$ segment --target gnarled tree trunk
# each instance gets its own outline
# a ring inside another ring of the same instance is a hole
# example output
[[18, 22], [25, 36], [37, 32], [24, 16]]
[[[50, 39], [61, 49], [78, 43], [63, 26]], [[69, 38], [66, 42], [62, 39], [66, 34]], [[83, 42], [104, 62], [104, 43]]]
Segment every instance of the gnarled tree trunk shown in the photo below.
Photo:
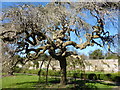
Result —
[[59, 61], [61, 70], [61, 77], [60, 84], [63, 85], [67, 84], [66, 71], [66, 66], [67, 66], [66, 62], [66, 58], [64, 57], [60, 57]]

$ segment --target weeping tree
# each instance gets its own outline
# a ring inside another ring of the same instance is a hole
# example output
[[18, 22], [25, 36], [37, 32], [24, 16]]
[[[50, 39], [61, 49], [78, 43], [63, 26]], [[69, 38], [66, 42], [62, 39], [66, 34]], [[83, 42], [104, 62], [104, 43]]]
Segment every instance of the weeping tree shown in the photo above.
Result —
[[19, 63], [23, 64], [23, 62], [24, 58], [20, 57], [20, 56], [15, 54], [15, 53], [12, 52], [12, 49], [13, 47], [5, 43], [1, 42], [1, 46], [2, 46], [1, 50], [2, 54], [2, 60], [1, 58], [2, 64], [2, 72], [7, 73], [10, 75], [14, 75], [13, 74], [15, 71], [16, 65]]
[[[89, 46], [94, 46], [95, 44], [101, 47], [108, 46], [108, 50], [111, 51], [111, 46], [113, 46], [117, 43], [113, 43], [118, 35], [114, 35], [110, 34], [110, 30], [106, 31], [105, 29], [105, 25], [108, 24], [112, 23], [113, 26], [116, 26], [117, 22], [117, 11], [118, 3], [110, 3], [102, 2], [104, 3], [91, 2], [93, 3], [79, 2], [75, 3], [69, 2], [52, 2], [50, 3], [49, 3], [45, 6], [41, 5], [35, 6], [37, 5], [24, 4], [11, 7], [3, 10], [2, 21], [3, 21], [2, 26], [2, 30], [3, 30], [0, 36], [4, 43], [6, 43], [9, 47], [11, 44], [15, 48], [11, 49], [13, 53], [24, 55], [24, 56], [29, 59], [26, 60], [34, 60], [38, 58], [42, 54], [47, 52], [54, 59], [59, 61], [61, 70], [61, 79], [60, 83], [62, 84], [66, 84], [66, 66], [67, 66], [66, 62], [66, 58], [69, 56], [74, 55], [74, 52], [68, 50], [67, 47], [69, 46], [73, 46], [74, 48], [82, 50]], [[78, 40], [76, 41], [72, 38], [77, 38]]]

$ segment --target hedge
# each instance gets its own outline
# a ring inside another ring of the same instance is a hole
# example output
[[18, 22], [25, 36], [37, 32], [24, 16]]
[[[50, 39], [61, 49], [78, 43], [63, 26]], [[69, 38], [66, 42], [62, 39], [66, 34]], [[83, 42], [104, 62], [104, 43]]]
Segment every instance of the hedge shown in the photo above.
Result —
[[[100, 73], [86, 73], [88, 72], [85, 73], [79, 70], [75, 70], [77, 71], [67, 71], [67, 75], [68, 77], [77, 78], [85, 79], [94, 80], [98, 80], [113, 81], [120, 82], [120, 73], [119, 75], [120, 72], [116, 73], [106, 73], [108, 74]], [[38, 74], [39, 69], [35, 70], [33, 70], [21, 69], [19, 72], [20, 73], [27, 73], [34, 74]], [[51, 76], [60, 76], [60, 71], [50, 70], [48, 70], [48, 75]], [[46, 75], [46, 69], [42, 69], [41, 71], [41, 75]], [[16, 70], [17, 74], [18, 73], [18, 69], [17, 67]]]

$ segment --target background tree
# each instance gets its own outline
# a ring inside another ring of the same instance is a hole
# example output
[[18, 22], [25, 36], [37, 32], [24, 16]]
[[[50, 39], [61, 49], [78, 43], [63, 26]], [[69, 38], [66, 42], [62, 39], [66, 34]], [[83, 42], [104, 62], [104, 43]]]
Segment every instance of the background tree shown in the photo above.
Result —
[[89, 58], [92, 59], [104, 59], [104, 54], [103, 56], [102, 50], [98, 49], [94, 51], [89, 54]]
[[[19, 53], [25, 55], [29, 60], [33, 60], [37, 59], [40, 55], [46, 52], [48, 52], [51, 57], [59, 61], [61, 70], [61, 79], [60, 83], [62, 84], [66, 84], [66, 66], [67, 66], [66, 62], [66, 58], [74, 53], [67, 50], [67, 47], [71, 45], [72, 46], [77, 49], [84, 49], [88, 46], [94, 46], [95, 44], [101, 47], [105, 45], [109, 46], [113, 44], [111, 43], [114, 43], [113, 39], [116, 35], [110, 36], [108, 31], [104, 31], [104, 22], [110, 19], [114, 20], [117, 14], [116, 12], [116, 8], [118, 5], [116, 2], [115, 5], [114, 5], [109, 8], [109, 3], [104, 3], [106, 2], [100, 3], [94, 3], [96, 2], [88, 3], [76, 3], [68, 2], [64, 3], [60, 2], [54, 2], [50, 3], [45, 6], [40, 5], [38, 6], [30, 5], [26, 4], [22, 5], [17, 5], [19, 6], [8, 8], [10, 9], [3, 10], [3, 15], [2, 19], [3, 21], [2, 25], [3, 31], [0, 35], [2, 40], [9, 45], [14, 45], [13, 53]], [[81, 42], [78, 43], [72, 40], [71, 35], [72, 32], [75, 36], [80, 39], [84, 39], [84, 42], [80, 43]], [[88, 12], [91, 18], [92, 16], [95, 20], [95, 26], [90, 24], [85, 16], [88, 16]], [[4, 21], [8, 21], [5, 24]], [[113, 24], [116, 21], [112, 21]], [[103, 41], [100, 44], [99, 41]]]
[[13, 74], [15, 70], [16, 65], [19, 63], [23, 64], [23, 62], [24, 58], [20, 57], [20, 56], [15, 54], [12, 49], [13, 47], [5, 43], [1, 42], [2, 44], [2, 51], [1, 49], [2, 53], [2, 72], [7, 73], [11, 75], [13, 75]]
[[115, 54], [107, 52], [109, 53], [105, 54], [107, 60], [108, 59], [118, 59], [118, 56]]
[[86, 60], [90, 57], [84, 54], [83, 54], [81, 55], [80, 55], [83, 60]]

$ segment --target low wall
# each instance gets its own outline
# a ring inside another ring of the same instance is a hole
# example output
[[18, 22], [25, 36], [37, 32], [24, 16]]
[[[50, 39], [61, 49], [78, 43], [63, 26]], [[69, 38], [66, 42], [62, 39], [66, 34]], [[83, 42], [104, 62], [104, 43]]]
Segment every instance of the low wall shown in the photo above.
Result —
[[118, 60], [116, 59], [109, 59], [105, 60], [84, 60], [89, 64], [86, 65], [85, 70], [86, 71], [98, 71], [111, 72], [117, 72], [118, 70]]
[[[84, 68], [80, 65], [79, 64], [75, 65], [75, 68], [72, 64], [72, 62], [70, 66], [69, 64], [67, 67], [67, 70], [72, 70], [76, 69], [88, 71], [99, 71], [100, 73], [100, 71], [104, 72], [102, 71], [107, 72], [117, 72], [118, 70], [118, 60], [116, 59], [102, 59], [98, 60], [84, 60], [84, 62], [85, 68]], [[52, 63], [49, 65], [49, 69], [54, 70], [60, 70], [60, 66], [58, 61], [54, 60], [50, 62]], [[38, 61], [39, 65], [39, 66], [40, 67], [36, 68], [36, 64], [35, 66], [32, 61], [28, 62], [32, 64], [30, 65], [29, 69], [37, 69], [41, 67], [40, 66], [42, 62], [43, 61]], [[42, 69], [46, 69], [48, 62], [49, 61], [45, 61], [45, 62], [42, 67]], [[18, 65], [18, 66], [22, 67], [19, 65]]]

